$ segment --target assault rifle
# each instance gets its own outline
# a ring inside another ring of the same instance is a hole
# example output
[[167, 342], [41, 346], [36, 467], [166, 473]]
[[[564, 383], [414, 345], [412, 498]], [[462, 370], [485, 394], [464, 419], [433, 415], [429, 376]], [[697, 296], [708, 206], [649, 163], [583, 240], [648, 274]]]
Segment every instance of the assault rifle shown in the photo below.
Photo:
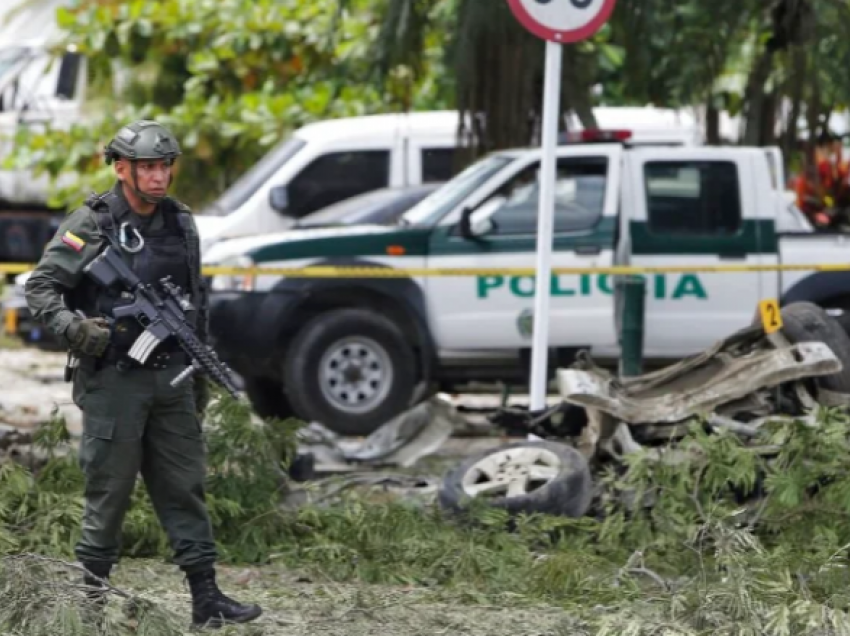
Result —
[[159, 344], [172, 335], [191, 359], [191, 364], [171, 382], [171, 386], [177, 386], [197, 371], [203, 372], [235, 398], [239, 395], [228, 366], [221, 362], [213, 349], [199, 340], [186, 318], [186, 313], [195, 309], [178, 286], [171, 282], [169, 276], [159, 280], [164, 294], [158, 293], [153, 286], [142, 282], [123, 260], [120, 255], [114, 252], [112, 245], [108, 247], [83, 269], [99, 285], [106, 287], [119, 283], [126, 288], [125, 294], [133, 300], [129, 304], [117, 307], [112, 311], [115, 320], [127, 317], [133, 317], [145, 330], [136, 340], [128, 353], [129, 358], [143, 364]]

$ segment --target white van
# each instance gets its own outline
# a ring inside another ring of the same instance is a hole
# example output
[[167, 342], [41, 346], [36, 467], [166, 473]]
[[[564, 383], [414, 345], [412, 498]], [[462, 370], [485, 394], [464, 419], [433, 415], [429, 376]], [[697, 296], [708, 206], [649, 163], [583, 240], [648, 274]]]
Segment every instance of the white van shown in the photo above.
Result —
[[342, 200], [379, 188], [408, 186], [449, 180], [454, 173], [456, 140], [459, 118], [456, 112], [434, 111], [402, 114], [387, 114], [327, 120], [306, 125], [278, 144], [229, 188], [197, 218], [205, 249], [213, 243], [227, 239], [286, 230], [297, 220], [312, 212]]
[[[448, 181], [453, 175], [459, 114], [453, 110], [356, 117], [322, 121], [304, 126], [280, 143], [197, 217], [205, 251], [213, 244], [224, 240], [288, 230], [297, 219], [328, 205], [377, 188], [417, 185], [423, 183]], [[702, 141], [701, 127], [694, 117], [674, 111], [651, 108], [602, 107], [594, 111], [601, 129], [613, 135], [628, 130], [630, 144], [700, 145]], [[567, 123], [572, 133], [561, 137], [562, 143], [587, 141], [587, 135], [598, 135], [600, 131], [584, 131], [576, 118], [568, 117]]]
[[[102, 107], [92, 99], [89, 91], [87, 59], [71, 46], [57, 53], [56, 46], [62, 42], [63, 34], [56, 19], [56, 11], [61, 6], [70, 4], [70, 0], [29, 0], [25, 2], [0, 0], [0, 157], [7, 157], [13, 149], [15, 136], [23, 130], [41, 133], [48, 129], [67, 130], [74, 124], [83, 124], [99, 117]], [[39, 150], [32, 151], [32, 165], [19, 168], [0, 167], [0, 262], [36, 262], [64, 216], [64, 210], [52, 208], [49, 202], [51, 180], [48, 174], [35, 175], [34, 167], [39, 158]], [[77, 177], [71, 170], [59, 175], [58, 187], [73, 185]], [[116, 78], [114, 86], [120, 85]]]

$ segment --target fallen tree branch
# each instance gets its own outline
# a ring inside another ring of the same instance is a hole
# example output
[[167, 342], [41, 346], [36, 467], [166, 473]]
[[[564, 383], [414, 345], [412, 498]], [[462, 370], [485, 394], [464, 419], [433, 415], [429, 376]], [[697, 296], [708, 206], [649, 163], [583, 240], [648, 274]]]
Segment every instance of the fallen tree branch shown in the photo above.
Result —
[[645, 567], [638, 567], [636, 568], [630, 568], [625, 571], [629, 574], [642, 575], [651, 579], [663, 589], [667, 592], [673, 591], [669, 583], [659, 575], [650, 569]]
[[[13, 635], [52, 636], [63, 634], [70, 636], [86, 636], [99, 626], [109, 625], [105, 632], [123, 636], [138, 633], [158, 634], [156, 636], [178, 636], [183, 633], [180, 617], [159, 603], [119, 588], [92, 573], [83, 565], [65, 560], [28, 552], [0, 557], [0, 597], [4, 598], [0, 606], [0, 633]], [[109, 613], [99, 600], [89, 594], [93, 589], [103, 593], [104, 601], [109, 593], [123, 599], [123, 614]], [[102, 587], [92, 587], [68, 572], [88, 575]]]
[[[6, 556], [2, 558], [2, 562], [11, 561], [19, 561], [28, 559], [60, 566], [77, 571], [92, 578], [102, 585], [106, 591], [112, 592], [121, 597], [128, 600], [132, 600], [137, 597], [114, 586], [104, 579], [95, 575], [84, 566], [80, 564], [70, 562], [55, 558], [47, 557], [31, 553], [23, 553], [19, 554]], [[89, 586], [81, 586], [87, 590]]]
[[672, 586], [665, 579], [655, 572], [645, 566], [643, 552], [640, 550], [635, 550], [624, 565], [618, 571], [614, 583], [614, 587], [619, 587], [621, 579], [626, 575], [641, 575], [651, 579], [658, 585], [667, 592], [672, 592]]

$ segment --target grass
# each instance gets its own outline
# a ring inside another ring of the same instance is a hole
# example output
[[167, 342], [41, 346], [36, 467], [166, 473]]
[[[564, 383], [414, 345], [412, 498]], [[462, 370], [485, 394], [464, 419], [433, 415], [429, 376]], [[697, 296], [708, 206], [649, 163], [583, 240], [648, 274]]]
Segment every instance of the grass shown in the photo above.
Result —
[[[541, 605], [514, 606], [508, 597], [498, 604], [473, 604], [440, 591], [410, 586], [369, 585], [318, 580], [279, 566], [243, 568], [220, 567], [219, 579], [225, 592], [241, 601], [260, 603], [265, 613], [253, 624], [220, 630], [218, 634], [233, 634], [279, 636], [353, 636], [383, 634], [398, 636], [425, 634], [461, 634], [487, 636], [514, 636], [574, 633], [560, 630], [574, 621], [563, 609]], [[121, 564], [110, 582], [123, 592], [141, 595], [133, 600], [151, 604], [147, 611], [133, 619], [126, 616], [127, 600], [117, 595], [112, 596], [106, 610], [109, 632], [117, 634], [145, 631], [156, 620], [158, 631], [147, 631], [158, 636], [174, 636], [188, 632], [191, 598], [181, 576], [171, 566], [155, 560], [133, 559]], [[80, 594], [56, 594], [54, 585], [52, 616], [61, 616], [64, 630], [53, 633], [78, 634], [91, 633], [86, 614], [77, 609], [84, 605]]]
[[[322, 518], [324, 527], [313, 527], [314, 540], [294, 541], [268, 565], [229, 564], [221, 567], [222, 588], [240, 601], [260, 603], [266, 612], [257, 623], [224, 631], [228, 634], [305, 635], [388, 635], [463, 634], [487, 636], [521, 636], [601, 634], [847, 634], [850, 627], [843, 615], [846, 581], [829, 570], [830, 563], [787, 554], [787, 547], [768, 549], [749, 533], [719, 522], [701, 527], [703, 546], [690, 545], [702, 567], [665, 568], [649, 545], [645, 555], [665, 576], [652, 570], [639, 552], [621, 561], [617, 550], [600, 551], [566, 536], [554, 543], [528, 528], [513, 536], [495, 528], [473, 530], [443, 522], [437, 531], [428, 512], [415, 513], [396, 503], [371, 507], [366, 518], [354, 501], [335, 509], [296, 515], [290, 520], [294, 525]], [[132, 621], [124, 615], [125, 600], [115, 596], [108, 610], [115, 634], [148, 633], [169, 636], [186, 633], [191, 599], [177, 569], [158, 559], [125, 559], [110, 582], [151, 605], [146, 613]], [[0, 592], [5, 584], [24, 591], [33, 608], [54, 602], [53, 616], [63, 616], [62, 629], [43, 632], [67, 636], [88, 633], [70, 593], [65, 604], [56, 605], [56, 586], [45, 586], [41, 571], [28, 566], [11, 577], [0, 572]], [[1, 633], [40, 636], [41, 632], [11, 630], [0, 608]], [[157, 622], [159, 631], [138, 630], [140, 621]], [[416, 518], [420, 521], [418, 532], [407, 524]], [[383, 542], [389, 550], [378, 552]]]
[[[257, 427], [237, 405], [222, 401], [212, 408], [209, 433], [209, 501], [222, 554], [222, 586], [240, 600], [259, 602], [267, 611], [258, 623], [229, 631], [234, 634], [305, 635], [417, 634], [546, 635], [803, 635], [850, 634], [847, 554], [850, 538], [849, 416], [835, 410], [822, 412], [817, 430], [798, 423], [777, 423], [766, 428], [764, 441], [781, 449], [768, 463], [728, 434], [708, 435], [698, 427], [679, 446], [691, 446], [693, 461], [665, 466], [638, 454], [619, 472], [599, 475], [606, 494], [596, 516], [578, 520], [541, 516], [520, 517], [511, 524], [502, 512], [475, 506], [467, 518], [451, 518], [427, 502], [400, 499], [376, 501], [354, 491], [328, 506], [309, 505], [292, 511], [279, 506], [283, 485], [276, 465], [291, 449], [291, 428], [280, 423]], [[70, 560], [78, 529], [81, 500], [79, 474], [73, 454], [54, 457], [36, 474], [13, 464], [0, 465], [0, 556], [27, 553]], [[167, 564], [168, 546], [142, 489], [136, 492], [125, 528], [125, 557], [112, 582], [141, 608], [131, 619], [123, 614], [126, 599], [116, 597], [109, 610], [109, 634], [183, 634], [188, 623], [189, 596], [177, 569]], [[0, 634], [33, 636], [88, 634], [72, 574], [61, 575], [41, 563], [0, 562], [0, 598], [18, 600], [0, 604]], [[39, 445], [48, 450], [67, 442], [61, 423], [54, 422], [39, 431]], [[620, 504], [622, 494], [655, 493], [653, 507], [633, 509]]]

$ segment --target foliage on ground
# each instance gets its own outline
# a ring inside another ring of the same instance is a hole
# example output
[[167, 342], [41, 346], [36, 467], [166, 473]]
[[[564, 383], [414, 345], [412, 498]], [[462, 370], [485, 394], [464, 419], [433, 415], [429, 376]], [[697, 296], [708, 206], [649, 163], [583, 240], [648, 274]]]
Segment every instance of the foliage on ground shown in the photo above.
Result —
[[[778, 421], [765, 427], [760, 453], [729, 434], [708, 434], [697, 426], [676, 448], [688, 451], [681, 462], [658, 462], [650, 452], [634, 456], [619, 470], [602, 473], [605, 495], [593, 516], [578, 520], [541, 516], [520, 517], [508, 531], [508, 519], [499, 511], [476, 507], [469, 518], [449, 518], [432, 506], [407, 502], [373, 503], [354, 495], [334, 507], [304, 506], [295, 510], [278, 505], [285, 485], [280, 458], [291, 456], [292, 424], [254, 425], [240, 406], [220, 400], [209, 421], [210, 501], [224, 564], [254, 571], [258, 580], [271, 577], [269, 585], [297, 595], [299, 579], [330, 585], [356, 585], [374, 600], [363, 602], [367, 614], [381, 608], [380, 594], [419, 593], [424, 606], [506, 607], [529, 610], [540, 607], [561, 611], [558, 630], [544, 633], [595, 634], [849, 634], [846, 558], [850, 540], [849, 416], [833, 410], [822, 413], [815, 428], [798, 421]], [[38, 444], [54, 454], [45, 467], [34, 472], [11, 462], [0, 468], [0, 552], [7, 557], [24, 553], [71, 560], [82, 506], [80, 475], [61, 423], [54, 423], [41, 430]], [[132, 569], [133, 558], [168, 559], [167, 544], [141, 486], [126, 521], [125, 566]], [[15, 569], [5, 560], [0, 567], [0, 589], [26, 589], [26, 571], [37, 577], [38, 568]], [[0, 627], [8, 633], [47, 633], [44, 625], [22, 632], [10, 610], [0, 613]], [[158, 586], [150, 577], [136, 577], [131, 597], [148, 598], [145, 588]], [[126, 633], [143, 618], [126, 619], [119, 612], [114, 633]], [[178, 622], [183, 618], [151, 599], [144, 612], [163, 612]], [[50, 633], [80, 633], [54, 624]], [[280, 582], [281, 571], [293, 575], [287, 584]], [[646, 506], [625, 505], [623, 501], [646, 502]], [[263, 633], [294, 633], [269, 629]]]

